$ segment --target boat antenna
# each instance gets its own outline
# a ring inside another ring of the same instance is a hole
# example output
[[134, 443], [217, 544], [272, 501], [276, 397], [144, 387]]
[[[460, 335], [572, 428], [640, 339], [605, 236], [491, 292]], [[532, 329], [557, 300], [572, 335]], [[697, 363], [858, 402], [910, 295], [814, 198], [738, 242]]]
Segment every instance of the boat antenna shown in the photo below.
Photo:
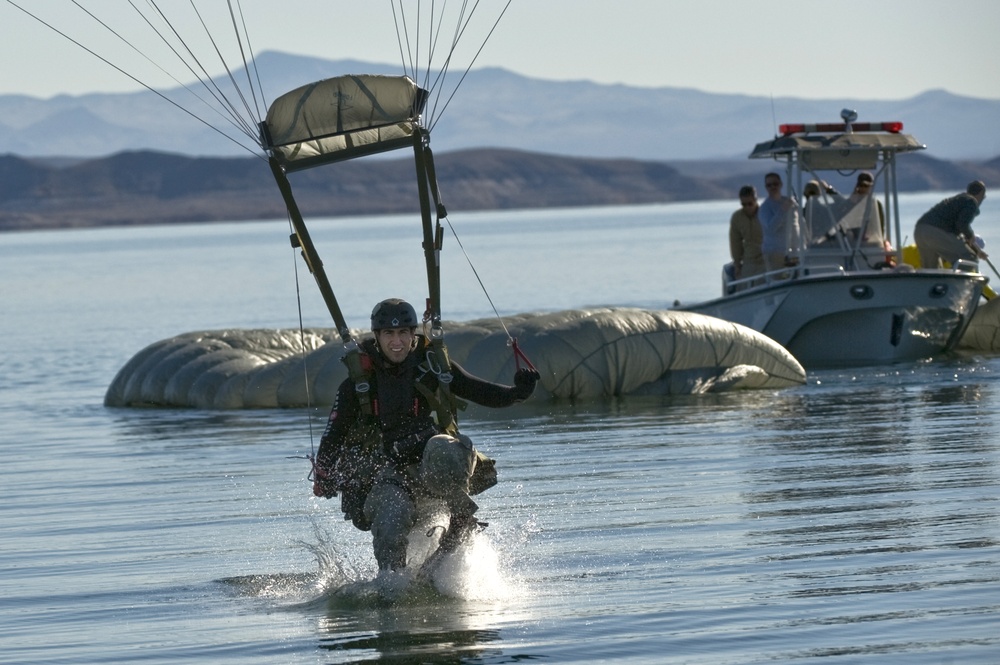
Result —
[[772, 121], [774, 130], [774, 134], [775, 138], [778, 138], [778, 124], [776, 118], [776, 116], [773, 91], [770, 94], [770, 98], [772, 117]]

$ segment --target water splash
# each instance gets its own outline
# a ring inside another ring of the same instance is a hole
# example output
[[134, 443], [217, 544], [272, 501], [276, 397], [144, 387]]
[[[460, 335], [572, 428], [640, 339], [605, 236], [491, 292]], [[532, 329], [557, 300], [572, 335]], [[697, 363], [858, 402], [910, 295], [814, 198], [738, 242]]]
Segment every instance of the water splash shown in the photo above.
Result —
[[[505, 564], [488, 531], [474, 533], [452, 553], [437, 552], [437, 544], [444, 527], [438, 518], [416, 525], [411, 535], [407, 568], [400, 571], [376, 571], [368, 543], [356, 550], [344, 545], [343, 534], [336, 534], [318, 519], [312, 520], [313, 539], [292, 541], [298, 546], [310, 552], [316, 561], [317, 571], [305, 573], [277, 573], [240, 576], [217, 580], [241, 596], [279, 602], [286, 608], [360, 608], [382, 606], [412, 606], [454, 601], [473, 601], [479, 603], [499, 603], [516, 597], [519, 586], [509, 564]], [[517, 548], [518, 536], [504, 532], [491, 534]]]
[[432, 566], [426, 573], [435, 589], [444, 596], [465, 600], [486, 601], [499, 601], [509, 598], [512, 594], [511, 584], [500, 564], [500, 557], [485, 533], [476, 533], [452, 553], [440, 555], [430, 562]]

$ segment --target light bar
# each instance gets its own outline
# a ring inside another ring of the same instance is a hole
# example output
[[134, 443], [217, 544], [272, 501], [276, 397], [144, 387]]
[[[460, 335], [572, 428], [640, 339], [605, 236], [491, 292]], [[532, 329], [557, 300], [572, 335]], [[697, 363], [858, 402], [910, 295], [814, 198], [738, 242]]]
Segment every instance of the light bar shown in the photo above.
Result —
[[[848, 125], [841, 123], [801, 123], [795, 124], [789, 123], [779, 125], [779, 131], [782, 136], [798, 133], [819, 132], [847, 132]], [[898, 133], [902, 131], [904, 124], [900, 121], [890, 121], [892, 122], [869, 123], [865, 122], [859, 123], [852, 123], [849, 127], [854, 131], [883, 131], [891, 133]]]

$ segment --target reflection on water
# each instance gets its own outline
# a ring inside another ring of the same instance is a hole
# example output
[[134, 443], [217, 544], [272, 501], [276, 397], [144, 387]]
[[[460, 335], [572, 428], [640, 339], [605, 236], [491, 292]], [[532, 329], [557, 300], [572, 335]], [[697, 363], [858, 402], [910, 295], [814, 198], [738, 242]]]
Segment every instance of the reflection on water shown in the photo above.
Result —
[[341, 613], [333, 611], [319, 621], [319, 647], [323, 650], [343, 654], [349, 661], [372, 660], [384, 662], [466, 663], [481, 662], [503, 662], [494, 660], [503, 657], [506, 662], [532, 658], [527, 655], [505, 653], [506, 649], [501, 644], [501, 630], [494, 628], [474, 626], [478, 621], [488, 625], [488, 617], [473, 618], [463, 615], [460, 608], [436, 604], [416, 607], [388, 608], [362, 613]]

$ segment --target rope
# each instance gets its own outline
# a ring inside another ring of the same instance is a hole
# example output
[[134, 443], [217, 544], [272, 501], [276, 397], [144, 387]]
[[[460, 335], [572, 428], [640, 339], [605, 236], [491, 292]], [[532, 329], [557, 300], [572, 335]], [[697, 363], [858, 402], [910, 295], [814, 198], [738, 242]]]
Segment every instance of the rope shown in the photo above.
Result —
[[[170, 98], [123, 68], [40, 17], [12, 0], [6, 0], [9, 4], [60, 36], [98, 59], [176, 108], [236, 145], [257, 157], [264, 158], [255, 150], [260, 146], [256, 134], [228, 101], [216, 85], [217, 95], [212, 91], [201, 77], [195, 72], [180, 53], [169, 44], [162, 32], [155, 27], [146, 15], [130, 2], [135, 10], [160, 39], [166, 44], [189, 70], [215, 98], [220, 105], [228, 109], [230, 116], [224, 115], [189, 87], [170, 74], [150, 58], [131, 42], [75, 0], [72, 3], [135, 52], [172, 79], [203, 104], [233, 126], [235, 130], [252, 140], [254, 149], [212, 124], [196, 113]], [[183, 45], [183, 40], [166, 18], [160, 13], [163, 19]], [[205, 77], [215, 85], [210, 76], [205, 72]], [[151, 3], [153, 7], [159, 10], [155, 3]]]
[[520, 370], [522, 361], [530, 369], [535, 370], [536, 368], [520, 348], [516, 338], [512, 336], [503, 319], [496, 307], [470, 257], [449, 218], [443, 217], [452, 233], [483, 292], [495, 314], [502, 328], [508, 339], [507, 343], [512, 349], [515, 361], [515, 371]]
[[[427, 89], [435, 92], [434, 100], [430, 106], [424, 126], [432, 130], [453, 99], [509, 7], [513, 0], [507, 0], [456, 84], [442, 104], [443, 88], [456, 50], [480, 7], [481, 0], [462, 0], [455, 23], [454, 32], [440, 68], [431, 80], [435, 54], [444, 24], [447, 2], [441, 3], [438, 11], [436, 2], [431, 2], [429, 10], [423, 11], [419, 1], [408, 19], [404, 0], [391, 0], [391, 7], [403, 71], [415, 82]], [[426, 65], [422, 64], [421, 50], [426, 50]], [[421, 44], [421, 37], [427, 34], [426, 45]], [[421, 27], [424, 21], [429, 24], [427, 28]]]
[[[227, 17], [246, 76], [242, 87], [234, 73], [196, 0], [188, 0], [187, 4], [208, 41], [210, 53], [220, 61], [233, 88], [233, 95], [228, 95], [208, 72], [207, 63], [192, 47], [193, 43], [178, 29], [179, 21], [168, 16], [168, 10], [177, 11], [178, 4], [155, 0], [126, 0], [131, 9], [188, 73], [197, 78], [202, 90], [196, 91], [151, 58], [140, 46], [149, 46], [146, 36], [129, 38], [119, 32], [95, 10], [87, 9], [80, 0], [68, 0], [79, 10], [139, 56], [172, 80], [192, 97], [191, 108], [157, 90], [134, 74], [99, 53], [100, 46], [89, 47], [25, 7], [26, 2], [5, 0], [10, 5], [88, 53], [226, 139], [257, 157], [264, 157], [256, 151], [262, 147], [257, 129], [267, 107], [240, 0], [226, 0]], [[431, 2], [427, 11], [419, 1], [407, 11], [405, 0], [391, 0], [391, 6], [403, 71], [435, 94], [423, 124], [429, 130], [434, 128], [452, 101], [513, 1], [506, 0], [489, 26], [484, 37], [451, 91], [446, 93], [444, 83], [451, 69], [459, 43], [465, 39], [475, 17], [483, 12], [482, 0], [461, 0], [450, 43], [443, 29], [453, 16], [446, 16], [448, 2]], [[442, 65], [435, 73], [433, 60], [443, 54]], [[216, 125], [208, 121], [212, 114], [219, 116]], [[422, 51], [427, 64], [422, 64]]]
[[[294, 245], [292, 247], [293, 269], [295, 285], [300, 343], [300, 352], [302, 360], [304, 382], [306, 395], [306, 410], [310, 444], [310, 453], [308, 457], [311, 463], [310, 481], [312, 480], [316, 467], [316, 457], [315, 436], [313, 428], [311, 411], [313, 406], [311, 393], [307, 359], [300, 282], [296, 253]], [[294, 237], [294, 228], [289, 214], [288, 221], [289, 225], [290, 237]]]
[[[505, 13], [510, 4], [511, 0], [508, 1], [500, 13], [490, 30], [463, 73], [451, 94], [439, 112], [437, 110], [437, 102], [435, 102], [434, 113], [428, 128], [431, 131], [449, 105], [477, 59]], [[460, 33], [455, 39], [447, 60], [450, 63], [451, 58], [457, 45]], [[461, 33], [464, 33], [465, 28], [464, 26]]]

